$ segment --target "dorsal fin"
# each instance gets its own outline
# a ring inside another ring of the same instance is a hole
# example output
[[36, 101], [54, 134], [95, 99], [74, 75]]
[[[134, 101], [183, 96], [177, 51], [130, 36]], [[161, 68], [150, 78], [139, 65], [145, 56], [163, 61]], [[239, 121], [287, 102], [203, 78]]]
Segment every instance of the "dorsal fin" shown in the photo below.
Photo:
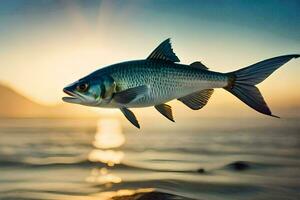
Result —
[[214, 90], [212, 89], [205, 89], [207, 90], [202, 90], [188, 95], [180, 98], [178, 100], [180, 101], [190, 108], [194, 110], [198, 110], [204, 107], [207, 103], [209, 99], [213, 93]]
[[196, 68], [206, 70], [210, 69], [207, 67], [199, 61], [197, 61], [192, 63], [191, 62], [190, 66]]
[[170, 38], [168, 38], [159, 45], [147, 58], [147, 59], [154, 60], [161, 60], [175, 62], [180, 62], [180, 61], [176, 55], [173, 51], [170, 41]]

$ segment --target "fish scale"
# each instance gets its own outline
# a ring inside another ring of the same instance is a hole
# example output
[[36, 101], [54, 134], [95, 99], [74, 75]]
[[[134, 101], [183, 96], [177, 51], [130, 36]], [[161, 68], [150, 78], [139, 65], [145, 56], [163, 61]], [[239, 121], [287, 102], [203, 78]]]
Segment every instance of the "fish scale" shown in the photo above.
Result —
[[113, 65], [103, 69], [99, 70], [99, 76], [103, 76], [108, 73], [115, 81], [119, 90], [123, 90], [149, 84], [150, 88], [149, 94], [137, 101], [125, 105], [129, 107], [140, 107], [151, 106], [169, 101], [173, 99], [182, 97], [194, 92], [211, 88], [221, 88], [226, 86], [229, 78], [224, 74], [196, 68], [186, 65], [172, 63], [159, 61], [143, 60], [137, 60]]

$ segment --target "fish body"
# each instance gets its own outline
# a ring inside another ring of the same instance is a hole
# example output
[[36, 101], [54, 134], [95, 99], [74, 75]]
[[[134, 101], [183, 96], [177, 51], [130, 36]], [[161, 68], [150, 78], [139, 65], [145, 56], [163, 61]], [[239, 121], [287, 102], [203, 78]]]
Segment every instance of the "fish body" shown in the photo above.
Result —
[[276, 117], [270, 110], [256, 85], [263, 81], [277, 69], [293, 58], [298, 58], [300, 54], [295, 54], [280, 56], [268, 59], [238, 70], [228, 73], [215, 72], [210, 70], [198, 60], [189, 65], [179, 64], [180, 61], [173, 51], [169, 38], [163, 42], [144, 60], [138, 60], [119, 63], [102, 68], [88, 75], [69, 85], [62, 90], [70, 96], [62, 98], [65, 102], [79, 104], [87, 106], [107, 108], [118, 108], [133, 125], [140, 128], [138, 121], [130, 108], [134, 108], [154, 106], [157, 111], [170, 120], [174, 122], [174, 120], [171, 107], [165, 103], [174, 99], [178, 100], [193, 110], [198, 110], [204, 107], [213, 93], [215, 88], [222, 88], [231, 93], [253, 109], [263, 114]]
[[168, 101], [182, 97], [200, 90], [225, 87], [228, 83], [228, 75], [221, 73], [205, 70], [187, 65], [178, 64], [164, 61], [142, 60], [135, 60], [137, 61], [132, 61], [115, 64], [101, 69], [91, 74], [90, 77], [96, 77], [111, 76], [116, 83], [117, 87], [117, 91], [121, 91], [140, 86], [145, 85], [149, 87], [149, 91], [142, 97], [134, 101], [129, 102], [125, 104], [119, 104], [113, 100], [109, 103], [100, 107], [117, 108], [124, 106], [128, 108], [137, 107], [148, 107], [168, 102]]

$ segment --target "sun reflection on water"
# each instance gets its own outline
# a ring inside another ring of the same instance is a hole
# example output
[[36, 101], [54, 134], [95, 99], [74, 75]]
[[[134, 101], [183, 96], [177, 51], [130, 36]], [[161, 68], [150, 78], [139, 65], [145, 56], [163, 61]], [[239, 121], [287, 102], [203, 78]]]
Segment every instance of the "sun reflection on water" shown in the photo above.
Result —
[[91, 182], [94, 183], [94, 182], [102, 184], [116, 183], [120, 183], [122, 180], [121, 178], [113, 174], [109, 173], [107, 168], [104, 167], [99, 169], [97, 168], [92, 169], [91, 174], [86, 180], [87, 182]]
[[111, 148], [115, 148], [119, 147], [124, 144], [125, 140], [125, 138], [123, 134], [122, 133], [121, 125], [119, 121], [119, 120], [111, 118], [112, 119], [103, 119], [99, 120], [97, 126], [97, 130], [93, 144], [96, 148], [106, 149]]
[[122, 151], [108, 150], [94, 149], [89, 155], [89, 160], [93, 162], [100, 162], [105, 163], [109, 166], [113, 166], [116, 164], [120, 164], [122, 159], [123, 159], [124, 155], [124, 154]]
[[93, 168], [89, 177], [85, 178], [87, 182], [99, 183], [109, 187], [113, 184], [122, 182], [121, 177], [115, 175], [110, 172], [110, 170], [115, 164], [120, 164], [124, 156], [123, 152], [119, 150], [114, 150], [124, 144], [125, 138], [122, 132], [122, 128], [119, 120], [111, 118], [112, 119], [102, 119], [98, 121], [97, 125], [97, 129], [93, 143], [94, 148], [87, 157], [92, 162], [96, 162], [103, 163], [107, 165], [106, 167], [97, 168]]

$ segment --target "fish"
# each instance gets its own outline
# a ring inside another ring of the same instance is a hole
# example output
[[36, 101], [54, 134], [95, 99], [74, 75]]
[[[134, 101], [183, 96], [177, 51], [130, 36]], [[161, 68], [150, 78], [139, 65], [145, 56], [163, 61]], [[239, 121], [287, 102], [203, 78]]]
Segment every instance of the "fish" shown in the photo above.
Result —
[[235, 96], [247, 105], [258, 112], [269, 116], [278, 117], [272, 113], [256, 85], [260, 83], [280, 67], [292, 59], [300, 56], [299, 54], [293, 54], [280, 56], [268, 59], [238, 70], [227, 73], [212, 71], [200, 61], [193, 62], [189, 65], [181, 64], [179, 59], [174, 52], [171, 44], [170, 37], [164, 41], [145, 59], [122, 62], [101, 68], [65, 87], [63, 90], [68, 96], [61, 99], [68, 103], [78, 104], [86, 106], [106, 108], [118, 108], [124, 115], [135, 127], [140, 128], [139, 123], [135, 115], [130, 109], [132, 108], [149, 107], [153, 106], [158, 112], [171, 121], [175, 122], [173, 115], [171, 106], [166, 103], [172, 100], [177, 99], [188, 107], [193, 110], [198, 110], [202, 108], [207, 104], [215, 89], [221, 88], [226, 90]]

